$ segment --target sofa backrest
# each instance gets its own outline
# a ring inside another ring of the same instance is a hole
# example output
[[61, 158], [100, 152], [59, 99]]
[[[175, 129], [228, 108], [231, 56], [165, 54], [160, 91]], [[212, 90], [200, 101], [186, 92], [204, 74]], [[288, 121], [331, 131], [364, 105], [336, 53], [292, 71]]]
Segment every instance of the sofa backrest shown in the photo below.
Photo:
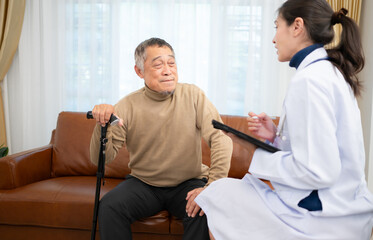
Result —
[[[90, 160], [90, 154], [89, 149], [91, 136], [96, 123], [94, 120], [86, 118], [86, 113], [78, 112], [60, 112], [57, 122], [57, 126], [51, 142], [53, 145], [52, 170], [52, 177], [83, 175], [84, 176], [96, 175], [97, 167]], [[115, 160], [111, 163], [105, 166], [105, 175], [109, 177], [122, 178], [130, 172], [128, 165], [129, 156], [125, 148], [122, 148]]]
[[[53, 145], [52, 170], [52, 176], [54, 177], [79, 175], [90, 176], [96, 175], [97, 167], [89, 160], [89, 148], [91, 136], [96, 122], [93, 120], [86, 119], [86, 113], [78, 112], [60, 112], [57, 122], [57, 126], [52, 136], [51, 142]], [[247, 173], [255, 147], [245, 148], [234, 142], [232, 159], [229, 174], [230, 177], [240, 178]], [[115, 159], [110, 164], [105, 165], [105, 177], [123, 178], [131, 172], [128, 167], [129, 155], [124, 146]], [[224, 123], [238, 130], [248, 134], [246, 117], [222, 115], [222, 119]], [[206, 165], [210, 165], [210, 150], [207, 144], [202, 140], [203, 161]]]

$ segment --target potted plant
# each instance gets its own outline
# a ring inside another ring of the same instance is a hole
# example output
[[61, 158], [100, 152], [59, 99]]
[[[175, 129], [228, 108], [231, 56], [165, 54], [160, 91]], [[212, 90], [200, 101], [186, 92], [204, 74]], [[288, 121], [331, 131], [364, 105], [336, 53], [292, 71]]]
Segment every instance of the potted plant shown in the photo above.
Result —
[[9, 150], [8, 147], [3, 147], [4, 144], [3, 143], [0, 147], [0, 158], [7, 156]]

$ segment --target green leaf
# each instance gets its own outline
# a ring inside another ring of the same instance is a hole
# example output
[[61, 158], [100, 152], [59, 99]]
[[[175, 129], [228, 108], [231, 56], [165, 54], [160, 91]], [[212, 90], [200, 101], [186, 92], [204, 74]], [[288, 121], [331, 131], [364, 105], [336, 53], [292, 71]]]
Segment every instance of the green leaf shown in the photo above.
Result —
[[0, 158], [3, 157], [7, 156], [9, 150], [8, 147], [2, 147], [0, 146], [1, 147], [0, 150]]

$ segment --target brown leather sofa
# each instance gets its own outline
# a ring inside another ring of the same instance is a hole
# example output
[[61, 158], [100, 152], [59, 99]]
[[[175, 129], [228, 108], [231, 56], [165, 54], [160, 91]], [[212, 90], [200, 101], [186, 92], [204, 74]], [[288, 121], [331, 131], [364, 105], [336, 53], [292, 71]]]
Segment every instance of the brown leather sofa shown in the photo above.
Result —
[[[46, 146], [0, 158], [0, 239], [6, 240], [29, 239], [57, 240], [90, 239], [93, 215], [94, 200], [96, 185], [96, 173], [97, 167], [89, 161], [89, 144], [95, 121], [86, 119], [86, 113], [70, 112], [61, 112], [58, 118], [57, 127], [53, 130], [50, 144]], [[163, 211], [149, 218], [139, 220], [132, 225], [133, 239], [182, 239], [183, 229], [181, 221], [169, 215], [168, 211]], [[101, 197], [123, 180], [130, 171], [127, 166], [129, 159], [128, 153], [123, 147], [116, 159], [105, 167], [105, 184], [101, 189]], [[234, 143], [234, 148], [229, 177], [242, 178], [247, 172], [255, 146], [248, 149]], [[245, 117], [235, 116], [222, 116], [224, 123], [243, 132], [247, 132], [247, 123]], [[210, 151], [207, 145], [203, 141], [203, 162], [209, 166], [210, 160]], [[99, 239], [98, 232], [95, 239]]]

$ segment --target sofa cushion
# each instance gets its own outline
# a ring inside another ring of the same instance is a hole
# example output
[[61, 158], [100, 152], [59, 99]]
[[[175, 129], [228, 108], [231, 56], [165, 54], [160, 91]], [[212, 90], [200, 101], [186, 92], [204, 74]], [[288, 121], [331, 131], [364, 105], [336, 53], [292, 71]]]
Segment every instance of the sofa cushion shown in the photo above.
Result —
[[[20, 224], [25, 225], [64, 228], [69, 228], [90, 229], [92, 220], [96, 181], [96, 177], [59, 177], [41, 181], [11, 190], [0, 190], [0, 224], [18, 225]], [[121, 181], [118, 179], [106, 179], [106, 183], [101, 189], [101, 197]]]
[[[54, 178], [38, 182], [14, 189], [10, 190], [0, 190], [0, 224], [13, 225], [21, 225], [56, 228], [79, 229], [91, 230], [92, 224], [95, 192], [96, 186], [96, 177], [87, 177], [64, 177]], [[132, 226], [133, 232], [154, 233], [169, 233], [169, 215], [165, 210], [156, 215], [136, 222]], [[119, 179], [105, 178], [105, 184], [101, 189], [101, 197], [123, 180]]]
[[[61, 112], [59, 115], [56, 129], [52, 141], [53, 145], [52, 170], [52, 177], [67, 176], [93, 176], [96, 174], [97, 168], [90, 160], [90, 155], [89, 151], [90, 141], [96, 121], [86, 119], [86, 114], [79, 112]], [[130, 171], [128, 167], [129, 156], [125, 148], [122, 148], [116, 158], [109, 164], [105, 168], [105, 176], [116, 178], [124, 178]]]

